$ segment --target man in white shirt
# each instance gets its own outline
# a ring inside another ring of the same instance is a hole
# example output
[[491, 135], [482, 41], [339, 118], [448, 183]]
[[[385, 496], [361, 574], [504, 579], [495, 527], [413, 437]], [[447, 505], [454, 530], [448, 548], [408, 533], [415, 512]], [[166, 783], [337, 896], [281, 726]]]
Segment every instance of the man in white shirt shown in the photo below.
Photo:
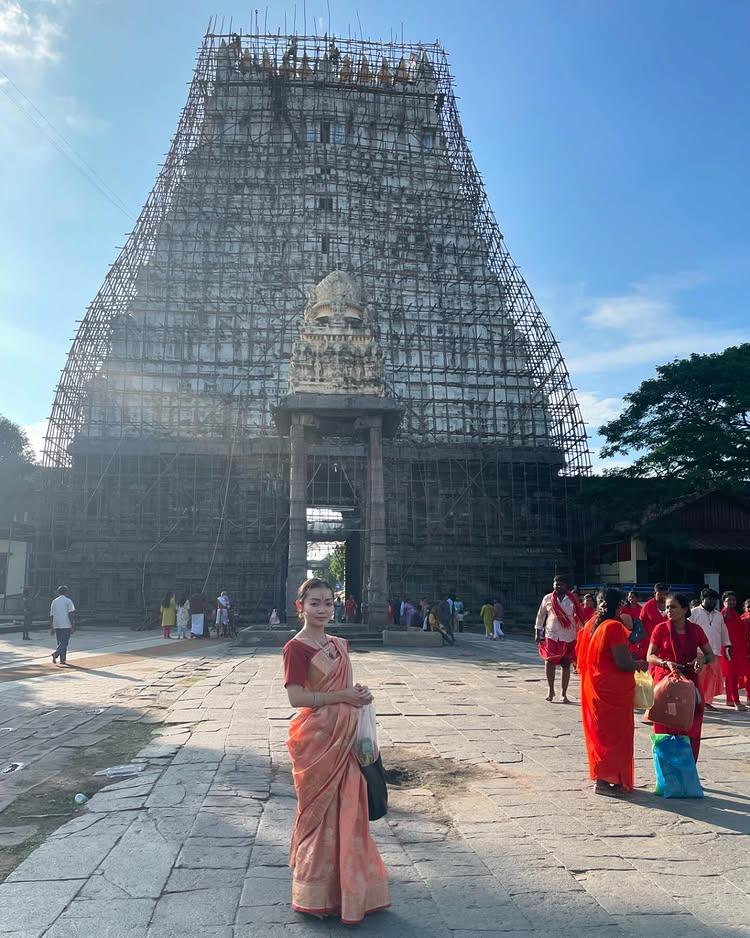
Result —
[[75, 607], [72, 601], [67, 595], [68, 590], [67, 586], [61, 585], [58, 589], [58, 595], [51, 603], [49, 620], [50, 630], [54, 632], [58, 642], [57, 648], [52, 654], [52, 660], [56, 665], [58, 657], [61, 665], [66, 665], [67, 649], [71, 634], [75, 631]]
[[701, 604], [691, 611], [690, 620], [703, 629], [715, 656], [711, 664], [704, 664], [698, 676], [698, 684], [706, 709], [713, 710], [713, 698], [723, 692], [723, 680], [720, 662], [721, 657], [731, 661], [731, 643], [726, 624], [720, 610], [717, 609], [719, 594], [713, 589], [706, 587], [701, 591]]
[[555, 695], [555, 683], [556, 668], [559, 664], [562, 670], [561, 685], [563, 703], [568, 703], [567, 690], [569, 685], [571, 664], [575, 661], [575, 651], [578, 624], [584, 625], [584, 612], [580, 604], [568, 590], [566, 580], [561, 576], [556, 576], [553, 581], [553, 592], [544, 596], [538, 611], [535, 624], [535, 635], [540, 655], [545, 662], [545, 671], [549, 689], [546, 701], [553, 702]]

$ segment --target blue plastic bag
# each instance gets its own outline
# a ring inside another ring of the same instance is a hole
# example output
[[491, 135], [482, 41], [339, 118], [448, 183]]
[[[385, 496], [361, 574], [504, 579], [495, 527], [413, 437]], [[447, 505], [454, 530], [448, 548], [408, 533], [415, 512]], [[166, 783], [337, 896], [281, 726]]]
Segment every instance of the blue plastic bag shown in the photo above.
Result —
[[653, 758], [656, 780], [655, 794], [668, 798], [700, 798], [704, 797], [690, 743], [688, 736], [664, 734], [651, 734]]

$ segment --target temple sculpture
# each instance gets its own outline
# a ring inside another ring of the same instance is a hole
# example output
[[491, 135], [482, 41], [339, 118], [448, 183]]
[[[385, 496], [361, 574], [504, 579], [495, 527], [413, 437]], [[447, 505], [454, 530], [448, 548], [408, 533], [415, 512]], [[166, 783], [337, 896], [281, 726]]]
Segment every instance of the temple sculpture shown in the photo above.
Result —
[[383, 354], [379, 347], [358, 287], [347, 273], [337, 269], [322, 280], [310, 293], [298, 339], [294, 346], [290, 366], [289, 385], [291, 393], [350, 393], [384, 396], [385, 390]]

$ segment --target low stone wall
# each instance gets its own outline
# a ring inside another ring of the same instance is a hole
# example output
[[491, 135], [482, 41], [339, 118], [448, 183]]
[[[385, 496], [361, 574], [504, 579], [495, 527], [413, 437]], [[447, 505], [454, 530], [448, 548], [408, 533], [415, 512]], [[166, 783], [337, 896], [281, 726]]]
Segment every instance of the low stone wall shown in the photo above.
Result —
[[440, 634], [435, 632], [425, 632], [421, 630], [411, 630], [407, 631], [393, 630], [385, 629], [382, 633], [383, 645], [410, 647], [437, 647], [441, 646], [442, 642]]
[[296, 634], [296, 630], [283, 628], [274, 629], [270, 628], [263, 629], [250, 626], [240, 629], [237, 638], [236, 645], [243, 647], [258, 646], [263, 646], [282, 647]]

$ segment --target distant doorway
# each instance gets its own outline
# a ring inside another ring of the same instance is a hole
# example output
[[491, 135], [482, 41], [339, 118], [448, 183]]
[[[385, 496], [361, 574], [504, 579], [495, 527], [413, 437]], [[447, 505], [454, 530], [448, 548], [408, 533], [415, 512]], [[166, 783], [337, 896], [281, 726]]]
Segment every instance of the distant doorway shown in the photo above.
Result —
[[327, 579], [334, 588], [336, 594], [344, 603], [348, 595], [354, 596], [359, 608], [362, 598], [362, 533], [360, 529], [359, 512], [348, 505], [340, 508], [320, 507], [310, 507], [306, 508], [307, 520], [307, 545], [306, 560], [307, 576], [317, 576]]

